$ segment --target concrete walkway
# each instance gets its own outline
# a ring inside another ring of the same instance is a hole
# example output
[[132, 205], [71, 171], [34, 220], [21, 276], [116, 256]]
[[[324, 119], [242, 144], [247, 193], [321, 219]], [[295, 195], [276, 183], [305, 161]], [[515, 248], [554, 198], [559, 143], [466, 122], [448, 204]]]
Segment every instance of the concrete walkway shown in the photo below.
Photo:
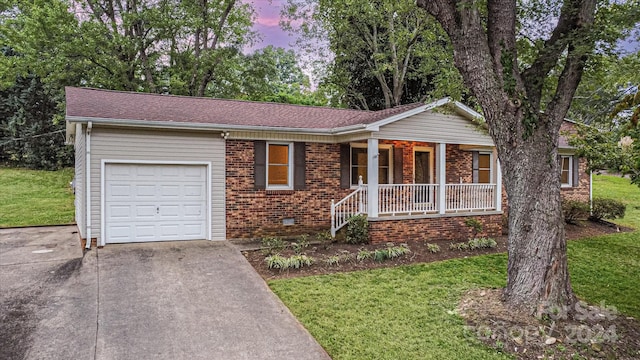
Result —
[[111, 245], [82, 254], [74, 227], [37, 228], [0, 230], [0, 347], [0, 358], [57, 359], [260, 359], [274, 358], [329, 359], [328, 355], [296, 320], [235, 248], [227, 244], [204, 241]]

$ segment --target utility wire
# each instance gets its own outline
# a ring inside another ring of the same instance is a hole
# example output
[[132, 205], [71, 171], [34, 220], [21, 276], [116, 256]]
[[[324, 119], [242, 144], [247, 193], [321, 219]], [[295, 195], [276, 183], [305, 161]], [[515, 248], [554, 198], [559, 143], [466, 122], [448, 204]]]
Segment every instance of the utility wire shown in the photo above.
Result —
[[61, 130], [57, 130], [52, 132], [41, 134], [34, 135], [22, 137], [20, 138], [13, 138], [1, 143], [0, 142], [0, 146], [3, 146], [11, 142], [18, 141], [41, 137], [63, 132], [66, 130], [62, 129]]

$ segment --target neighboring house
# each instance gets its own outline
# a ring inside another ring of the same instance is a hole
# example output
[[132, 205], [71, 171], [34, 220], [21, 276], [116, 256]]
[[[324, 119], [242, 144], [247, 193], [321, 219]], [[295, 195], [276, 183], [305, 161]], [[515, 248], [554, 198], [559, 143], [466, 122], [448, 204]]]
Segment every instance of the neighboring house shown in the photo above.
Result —
[[[285, 236], [341, 228], [349, 216], [360, 213], [368, 215], [370, 240], [378, 242], [441, 238], [455, 239], [469, 236], [463, 221], [472, 215], [484, 224], [483, 236], [495, 236], [501, 234], [503, 212], [506, 202], [502, 189], [500, 168], [492, 140], [472, 121], [482, 116], [461, 103], [445, 99], [429, 104], [413, 104], [377, 112], [268, 103], [121, 92], [92, 89], [66, 88], [67, 141], [76, 149], [76, 218], [81, 238], [96, 239], [99, 246], [111, 243], [200, 239], [219, 240], [263, 237], [269, 235]], [[572, 156], [572, 149], [561, 139], [563, 193], [573, 198], [589, 200], [590, 176], [585, 171], [585, 162]], [[570, 130], [572, 123], [566, 122], [563, 130]]]

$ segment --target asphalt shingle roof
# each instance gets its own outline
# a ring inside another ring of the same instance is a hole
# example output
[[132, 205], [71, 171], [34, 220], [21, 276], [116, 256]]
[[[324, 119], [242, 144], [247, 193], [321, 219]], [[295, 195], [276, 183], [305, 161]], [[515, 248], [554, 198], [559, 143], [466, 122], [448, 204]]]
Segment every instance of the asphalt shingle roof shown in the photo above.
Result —
[[309, 129], [331, 129], [354, 125], [369, 124], [416, 108], [425, 104], [416, 103], [379, 111], [370, 111], [260, 102], [140, 93], [115, 91], [98, 89], [66, 87], [66, 115], [72, 117], [150, 121], [159, 122], [274, 127]]

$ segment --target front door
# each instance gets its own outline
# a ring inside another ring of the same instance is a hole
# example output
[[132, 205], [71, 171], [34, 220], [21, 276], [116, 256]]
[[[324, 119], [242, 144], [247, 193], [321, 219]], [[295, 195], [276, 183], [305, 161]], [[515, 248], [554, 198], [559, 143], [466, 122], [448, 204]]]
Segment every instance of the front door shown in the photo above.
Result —
[[431, 152], [427, 151], [416, 150], [414, 153], [415, 168], [414, 171], [414, 184], [428, 184], [432, 183]]
[[[414, 184], [431, 184], [433, 181], [432, 176], [432, 151], [417, 149], [414, 152]], [[435, 198], [435, 189], [431, 186], [419, 186], [414, 188], [414, 192], [413, 196], [415, 205], [419, 204], [420, 207], [433, 203]]]

